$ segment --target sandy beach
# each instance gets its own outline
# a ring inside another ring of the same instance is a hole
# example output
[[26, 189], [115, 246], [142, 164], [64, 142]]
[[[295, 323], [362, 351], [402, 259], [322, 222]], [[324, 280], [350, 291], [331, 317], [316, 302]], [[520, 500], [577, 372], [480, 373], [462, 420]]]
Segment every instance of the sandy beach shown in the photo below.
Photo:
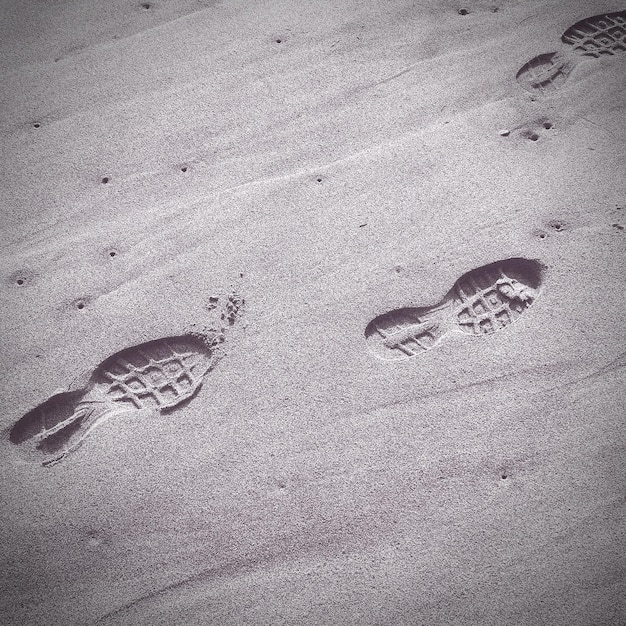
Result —
[[470, 2], [239, 0], [1, 1], [0, 6], [0, 253], [1, 259], [0, 624], [15, 626], [358, 625], [624, 626], [626, 620], [626, 6], [617, 1], [474, 0]]

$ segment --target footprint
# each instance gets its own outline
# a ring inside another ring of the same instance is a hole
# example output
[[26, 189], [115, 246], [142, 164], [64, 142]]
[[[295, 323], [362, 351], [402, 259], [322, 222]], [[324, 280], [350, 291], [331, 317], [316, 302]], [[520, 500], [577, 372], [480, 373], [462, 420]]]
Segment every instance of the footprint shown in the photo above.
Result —
[[520, 258], [511, 258], [475, 269], [461, 276], [439, 304], [429, 307], [398, 309], [378, 316], [367, 325], [365, 336], [371, 351], [380, 358], [389, 360], [413, 357], [435, 346], [448, 334], [455, 331], [477, 336], [493, 333], [512, 323], [528, 308], [533, 304], [539, 294], [543, 267], [538, 262]]
[[542, 54], [530, 60], [517, 72], [516, 79], [526, 89], [532, 92], [536, 90], [547, 92], [557, 90], [565, 83], [574, 67], [587, 57], [596, 58], [605, 55], [615, 55], [618, 51], [626, 52], [626, 11], [591, 16], [578, 22], [566, 30], [561, 39], [565, 45], [561, 51]]
[[218, 360], [212, 347], [199, 337], [188, 335], [160, 339], [125, 349], [106, 359], [96, 368], [84, 390], [59, 394], [54, 396], [25, 415], [10, 429], [9, 440], [15, 444], [33, 446], [46, 456], [43, 465], [51, 465], [60, 461], [77, 448], [91, 431], [115, 414], [148, 409], [164, 412], [191, 398], [199, 389], [206, 374]]

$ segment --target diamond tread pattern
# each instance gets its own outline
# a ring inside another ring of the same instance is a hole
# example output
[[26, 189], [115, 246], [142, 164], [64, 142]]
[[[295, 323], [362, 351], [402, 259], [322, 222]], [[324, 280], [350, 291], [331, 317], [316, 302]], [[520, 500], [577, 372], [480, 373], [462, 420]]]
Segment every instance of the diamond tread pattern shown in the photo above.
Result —
[[202, 383], [203, 378], [210, 366], [210, 360], [207, 354], [199, 349], [198, 342], [189, 337], [177, 339], [161, 339], [127, 349], [111, 357], [100, 365], [96, 378], [96, 385], [102, 390], [109, 401], [133, 406], [138, 409], [147, 408], [169, 409], [191, 397]]
[[512, 323], [535, 300], [529, 295], [526, 300], [504, 298], [497, 285], [507, 284], [512, 286], [511, 279], [505, 275], [501, 269], [491, 269], [489, 270], [479, 270], [469, 273], [456, 283], [454, 289], [461, 307], [456, 314], [459, 327], [463, 332], [475, 335], [490, 334]]

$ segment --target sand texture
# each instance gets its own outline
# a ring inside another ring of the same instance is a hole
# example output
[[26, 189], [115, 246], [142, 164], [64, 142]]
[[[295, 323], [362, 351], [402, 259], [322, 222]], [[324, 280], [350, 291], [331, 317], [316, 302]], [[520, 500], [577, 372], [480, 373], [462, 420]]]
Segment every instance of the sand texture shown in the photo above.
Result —
[[467, 2], [242, 0], [2, 0], [0, 4], [0, 280], [0, 397], [0, 623], [13, 626], [330, 625], [624, 626], [626, 613], [626, 4], [617, 1], [473, 0]]

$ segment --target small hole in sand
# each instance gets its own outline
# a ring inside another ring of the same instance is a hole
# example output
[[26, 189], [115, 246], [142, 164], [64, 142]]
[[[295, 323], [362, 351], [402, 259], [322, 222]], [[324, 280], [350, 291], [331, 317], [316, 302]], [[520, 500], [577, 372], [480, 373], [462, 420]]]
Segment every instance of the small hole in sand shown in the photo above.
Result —
[[117, 254], [117, 252], [113, 250], [109, 252], [109, 256], [112, 258], [116, 256]]
[[508, 476], [506, 473], [502, 473], [501, 475], [501, 479], [504, 480], [505, 480], [509, 477]]
[[543, 124], [543, 128], [548, 129], [549, 129], [553, 128], [553, 124], [550, 122], [544, 122]]
[[21, 286], [25, 284], [25, 280], [21, 278], [18, 278], [16, 281], [17, 285]]
[[36, 129], [40, 128], [41, 124], [39, 122], [35, 122], [34, 124], [33, 122], [33, 127]]
[[532, 141], [536, 141], [539, 139], [539, 135], [535, 134], [537, 133], [532, 133], [527, 137]]
[[85, 303], [81, 302], [78, 302], [76, 306], [77, 306], [77, 309], [81, 310], [85, 308]]
[[282, 43], [282, 40], [281, 39], [277, 39], [274, 41], [278, 44]]
[[179, 169], [181, 169], [181, 172], [186, 173], [188, 171], [188, 167], [187, 166], [183, 166]]
[[467, 15], [469, 14], [469, 10], [465, 8], [462, 8], [458, 10], [458, 13], [461, 15]]
[[489, 10], [493, 13], [495, 13], [499, 11], [499, 7], [493, 7]]
[[321, 177], [317, 177], [316, 180], [319, 183], [321, 183], [323, 179]]
[[102, 184], [108, 184], [110, 180], [110, 178], [106, 176], [101, 179]]
[[149, 10], [151, 8], [151, 4], [149, 3], [142, 3], [142, 8], [146, 9], [144, 10]]
[[546, 238], [546, 234], [545, 233], [541, 233], [540, 235], [539, 233], [539, 237], [540, 239], [544, 239]]

